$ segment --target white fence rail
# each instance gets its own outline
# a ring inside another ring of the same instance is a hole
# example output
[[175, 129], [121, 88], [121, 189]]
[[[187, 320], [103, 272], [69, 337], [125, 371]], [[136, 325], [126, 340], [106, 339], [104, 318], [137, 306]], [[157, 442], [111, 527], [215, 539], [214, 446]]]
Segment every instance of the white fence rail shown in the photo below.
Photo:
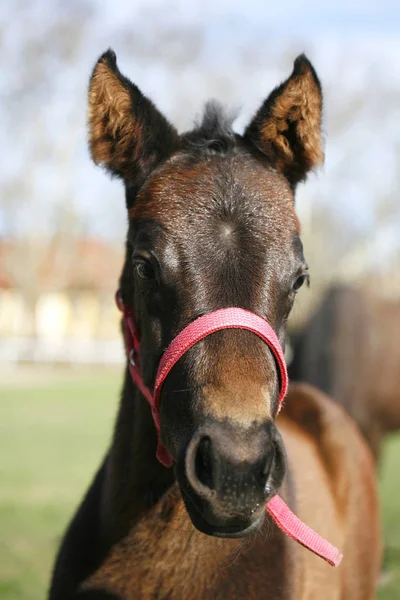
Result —
[[57, 363], [72, 364], [122, 364], [124, 360], [124, 352], [122, 340], [97, 340], [89, 339], [79, 340], [73, 339], [49, 340], [15, 337], [0, 338], [0, 363], [7, 363], [16, 364], [24, 362], [28, 362], [53, 364]]

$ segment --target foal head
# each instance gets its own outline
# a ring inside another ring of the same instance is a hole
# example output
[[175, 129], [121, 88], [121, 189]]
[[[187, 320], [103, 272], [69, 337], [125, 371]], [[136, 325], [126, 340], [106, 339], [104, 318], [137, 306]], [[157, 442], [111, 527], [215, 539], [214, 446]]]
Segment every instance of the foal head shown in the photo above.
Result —
[[[240, 307], [260, 315], [270, 323], [284, 346], [285, 325], [297, 291], [308, 277], [294, 209], [294, 188], [323, 157], [320, 132], [321, 114], [321, 93], [319, 81], [309, 61], [302, 55], [295, 62], [292, 75], [269, 95], [241, 137], [233, 132], [231, 123], [217, 107], [208, 105], [202, 123], [194, 130], [180, 136], [139, 89], [119, 72], [114, 52], [108, 51], [96, 64], [89, 88], [89, 138], [93, 160], [124, 181], [129, 219], [126, 259], [121, 280], [122, 300], [134, 311], [141, 337], [141, 369], [146, 384], [152, 388], [160, 357], [171, 340], [188, 324], [201, 315], [225, 307]], [[192, 347], [174, 366], [162, 389], [160, 403], [162, 441], [176, 462], [176, 473], [187, 510], [195, 526], [205, 533], [226, 537], [243, 536], [258, 529], [263, 521], [266, 502], [280, 488], [285, 470], [284, 448], [274, 421], [277, 413], [280, 381], [275, 360], [267, 344], [247, 330], [233, 329], [216, 332]]]

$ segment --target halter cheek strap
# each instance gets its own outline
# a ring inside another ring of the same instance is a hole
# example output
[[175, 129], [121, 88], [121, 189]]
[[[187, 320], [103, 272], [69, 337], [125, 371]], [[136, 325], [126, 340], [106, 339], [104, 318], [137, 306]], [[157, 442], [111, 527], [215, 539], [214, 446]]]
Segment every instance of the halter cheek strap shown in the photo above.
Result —
[[[162, 356], [156, 375], [154, 390], [150, 390], [144, 383], [141, 375], [139, 354], [140, 342], [133, 314], [123, 303], [119, 291], [116, 295], [117, 306], [123, 312], [126, 348], [129, 358], [129, 368], [133, 381], [149, 403], [151, 408], [158, 438], [157, 458], [166, 467], [172, 466], [173, 460], [167, 449], [163, 445], [160, 438], [160, 418], [159, 405], [161, 388], [167, 376], [175, 364], [188, 350], [205, 337], [223, 329], [238, 328], [250, 331], [259, 337], [268, 345], [276, 360], [280, 375], [279, 411], [286, 395], [288, 387], [288, 378], [285, 360], [281, 346], [273, 329], [266, 320], [252, 312], [239, 308], [231, 307], [217, 310], [202, 316], [191, 323], [174, 338]], [[275, 495], [268, 503], [266, 509], [280, 529], [284, 531], [287, 535], [325, 560], [333, 566], [337, 566], [343, 557], [340, 551], [305, 524], [292, 513], [289, 508], [279, 496]]]

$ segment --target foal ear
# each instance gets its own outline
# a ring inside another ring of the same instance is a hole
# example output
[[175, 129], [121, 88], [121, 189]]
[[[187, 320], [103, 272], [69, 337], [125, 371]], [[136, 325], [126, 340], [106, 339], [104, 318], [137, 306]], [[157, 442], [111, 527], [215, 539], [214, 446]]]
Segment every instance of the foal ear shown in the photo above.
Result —
[[130, 80], [123, 76], [117, 67], [116, 56], [113, 50], [109, 50], [98, 59], [90, 80], [88, 97], [89, 111], [88, 117], [89, 131], [89, 145], [92, 158], [95, 163], [104, 167], [113, 174], [123, 179], [130, 186], [139, 185], [152, 169], [162, 160], [170, 155], [177, 140], [177, 132], [164, 117]]
[[273, 91], [263, 104], [245, 131], [244, 139], [256, 147], [269, 158], [273, 165], [284, 174], [293, 188], [300, 181], [304, 179], [309, 171], [323, 162], [324, 156], [323, 152], [321, 131], [322, 97], [321, 86], [315, 71], [308, 59], [303, 53], [295, 60], [293, 72], [290, 77]]

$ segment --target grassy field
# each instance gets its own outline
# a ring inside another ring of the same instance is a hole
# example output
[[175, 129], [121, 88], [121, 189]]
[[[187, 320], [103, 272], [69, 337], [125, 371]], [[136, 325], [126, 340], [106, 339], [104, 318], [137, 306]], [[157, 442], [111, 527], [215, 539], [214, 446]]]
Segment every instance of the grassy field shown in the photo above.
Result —
[[[0, 600], [44, 600], [52, 562], [59, 538], [74, 508], [87, 486], [107, 446], [117, 405], [120, 377], [114, 373], [83, 373], [78, 375], [63, 371], [49, 377], [30, 377], [26, 375], [3, 383], [0, 393]], [[387, 442], [381, 480], [383, 523], [387, 550], [385, 558], [385, 567], [378, 596], [378, 600], [400, 600], [400, 436]]]

